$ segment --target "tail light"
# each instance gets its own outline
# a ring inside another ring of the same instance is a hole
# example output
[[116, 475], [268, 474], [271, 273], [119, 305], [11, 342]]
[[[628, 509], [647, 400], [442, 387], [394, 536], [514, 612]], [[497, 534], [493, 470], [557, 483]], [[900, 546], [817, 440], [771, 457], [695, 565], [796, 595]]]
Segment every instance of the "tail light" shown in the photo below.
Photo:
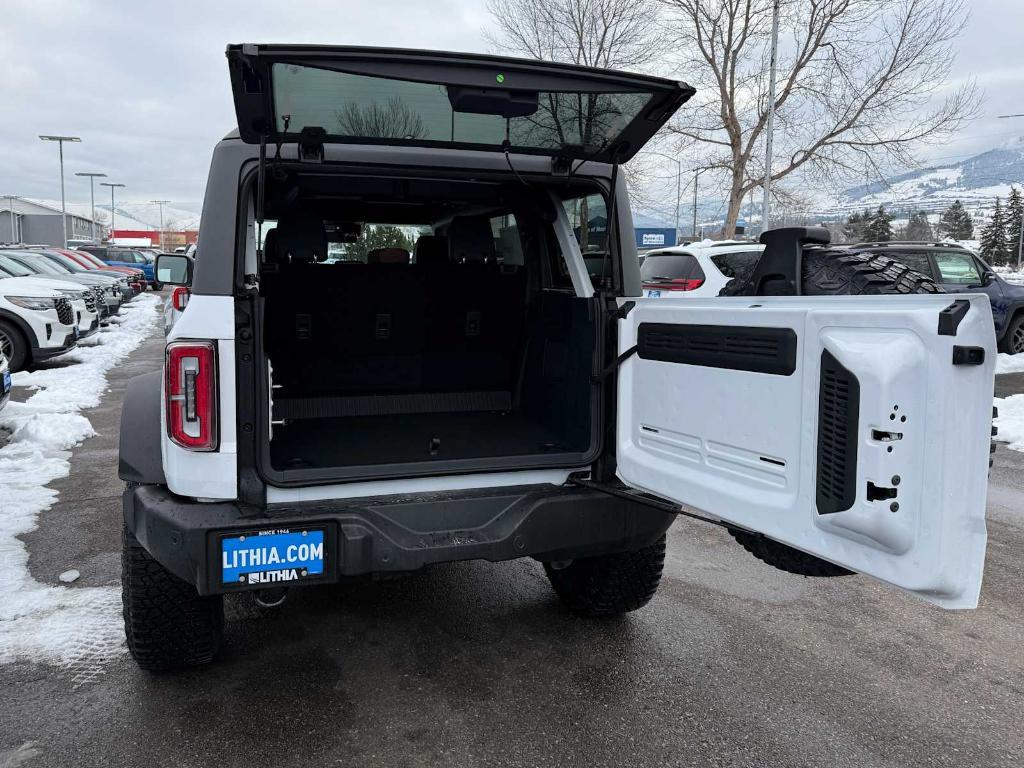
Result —
[[175, 310], [180, 312], [184, 310], [187, 305], [189, 297], [189, 290], [184, 286], [178, 286], [173, 289], [171, 296], [171, 302], [172, 306]]
[[187, 449], [197, 451], [214, 451], [218, 445], [217, 418], [216, 347], [213, 341], [183, 341], [170, 343], [166, 349], [165, 361], [166, 383], [166, 415], [168, 435], [173, 442]]
[[689, 291], [697, 289], [703, 285], [705, 279], [690, 279], [678, 278], [664, 282], [645, 284], [643, 285], [644, 289], [653, 290], [682, 291]]

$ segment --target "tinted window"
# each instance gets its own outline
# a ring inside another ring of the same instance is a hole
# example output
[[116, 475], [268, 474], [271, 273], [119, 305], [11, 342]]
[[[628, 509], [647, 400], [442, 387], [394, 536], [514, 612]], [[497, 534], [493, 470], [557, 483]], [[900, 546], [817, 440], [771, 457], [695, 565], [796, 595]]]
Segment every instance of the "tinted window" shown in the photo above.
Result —
[[761, 251], [752, 251], [748, 252], [722, 253], [712, 255], [711, 260], [723, 275], [730, 278], [744, 275], [753, 270], [761, 255]]
[[943, 252], [935, 253], [935, 259], [942, 282], [963, 284], [970, 283], [981, 283], [980, 277], [974, 259], [968, 254], [956, 252]]
[[645, 259], [641, 267], [641, 280], [648, 281], [681, 279], [704, 277], [694, 256], [684, 254], [650, 254]]
[[914, 270], [929, 277], [933, 276], [932, 266], [928, 253], [916, 251], [887, 251], [881, 251], [882, 255], [886, 255], [904, 264]]
[[306, 127], [323, 127], [329, 136], [407, 141], [430, 141], [448, 143], [470, 143], [500, 146], [507, 140], [516, 148], [558, 149], [566, 145], [579, 146], [588, 153], [609, 145], [643, 110], [651, 98], [650, 92], [540, 92], [536, 111], [525, 116], [506, 119], [496, 115], [454, 110], [452, 100], [459, 92], [436, 83], [398, 80], [278, 63], [272, 67], [274, 105], [278, 131], [295, 133]]
[[14, 276], [26, 276], [35, 273], [16, 261], [0, 253], [0, 269]]

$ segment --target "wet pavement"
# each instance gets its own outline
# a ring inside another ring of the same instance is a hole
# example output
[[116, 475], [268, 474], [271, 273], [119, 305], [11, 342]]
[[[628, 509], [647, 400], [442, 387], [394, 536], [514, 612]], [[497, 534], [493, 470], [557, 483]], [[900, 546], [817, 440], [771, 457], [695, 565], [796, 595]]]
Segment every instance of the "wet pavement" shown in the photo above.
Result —
[[[448, 564], [392, 581], [366, 581], [296, 592], [283, 607], [265, 615], [245, 598], [231, 601], [224, 656], [212, 667], [164, 676], [140, 672], [126, 654], [101, 662], [85, 680], [66, 669], [23, 662], [0, 666], [0, 766], [198, 766], [393, 765], [664, 766], [1019, 766], [1024, 763], [1024, 685], [1022, 564], [1024, 560], [1024, 454], [999, 449], [990, 478], [988, 562], [980, 609], [948, 613], [858, 577], [818, 580], [784, 574], [754, 560], [719, 529], [681, 519], [671, 530], [666, 577], [651, 605], [620, 620], [593, 622], [574, 618], [557, 603], [538, 564], [532, 562]], [[111, 387], [101, 406], [85, 413], [99, 434], [76, 450], [70, 476], [53, 484], [61, 498], [26, 538], [33, 577], [55, 585], [60, 572], [76, 567], [83, 577], [69, 588], [118, 584], [121, 516], [116, 468], [119, 403], [128, 378], [159, 366], [162, 341], [158, 331], [109, 377]]]

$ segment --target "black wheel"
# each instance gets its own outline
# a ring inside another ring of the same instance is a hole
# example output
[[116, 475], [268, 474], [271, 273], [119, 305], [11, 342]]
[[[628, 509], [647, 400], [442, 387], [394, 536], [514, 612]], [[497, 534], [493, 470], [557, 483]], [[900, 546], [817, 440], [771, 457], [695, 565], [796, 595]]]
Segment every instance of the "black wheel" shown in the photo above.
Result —
[[163, 283], [153, 282], [152, 281], [151, 286], [153, 291], [161, 291], [163, 287]]
[[1013, 354], [1019, 354], [1024, 353], [1024, 313], [1018, 313], [1011, 321], [999, 345], [1002, 352]]
[[762, 561], [780, 570], [799, 575], [811, 577], [832, 577], [854, 575], [850, 571], [826, 561], [767, 538], [756, 532], [749, 532], [730, 528], [729, 532], [746, 550]]
[[551, 563], [544, 564], [546, 574], [556, 594], [575, 614], [591, 618], [615, 617], [638, 609], [647, 604], [654, 595], [660, 582], [665, 558], [666, 538], [663, 534], [655, 543], [634, 551], [576, 560], [564, 567]]
[[[926, 276], [911, 269], [904, 264], [883, 255], [868, 253], [850, 253], [824, 249], [809, 249], [803, 255], [802, 285], [803, 293], [811, 296], [943, 293], [942, 288]], [[755, 533], [730, 529], [730, 533], [749, 552], [764, 562], [786, 572], [813, 577], [830, 577], [850, 575], [850, 571]], [[750, 279], [753, 273], [753, 267], [749, 272], [731, 281], [721, 290], [720, 295], [745, 296], [754, 295]]]
[[138, 542], [126, 527], [123, 532], [122, 571], [122, 595], [124, 623], [129, 650], [139, 667], [148, 671], [162, 671], [208, 663], [216, 657], [222, 642], [224, 614], [222, 596], [199, 597], [194, 587], [171, 573], [153, 558]]
[[0, 350], [9, 362], [9, 368], [12, 373], [23, 369], [28, 361], [29, 348], [28, 343], [21, 331], [12, 324], [0, 319]]

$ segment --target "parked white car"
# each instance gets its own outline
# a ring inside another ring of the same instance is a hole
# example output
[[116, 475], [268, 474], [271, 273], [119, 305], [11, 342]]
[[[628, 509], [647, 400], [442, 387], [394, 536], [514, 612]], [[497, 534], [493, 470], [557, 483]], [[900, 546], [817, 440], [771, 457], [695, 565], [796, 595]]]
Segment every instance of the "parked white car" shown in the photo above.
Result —
[[722, 288], [739, 272], [753, 268], [764, 249], [764, 245], [755, 242], [731, 240], [723, 241], [705, 240], [697, 243], [656, 250], [647, 254], [641, 265], [641, 277], [643, 284], [643, 296], [651, 298], [702, 298], [719, 295]]
[[31, 363], [59, 355], [75, 347], [80, 335], [78, 302], [52, 287], [53, 283], [26, 277], [7, 277], [0, 280], [0, 352], [8, 359], [11, 372], [20, 370]]

